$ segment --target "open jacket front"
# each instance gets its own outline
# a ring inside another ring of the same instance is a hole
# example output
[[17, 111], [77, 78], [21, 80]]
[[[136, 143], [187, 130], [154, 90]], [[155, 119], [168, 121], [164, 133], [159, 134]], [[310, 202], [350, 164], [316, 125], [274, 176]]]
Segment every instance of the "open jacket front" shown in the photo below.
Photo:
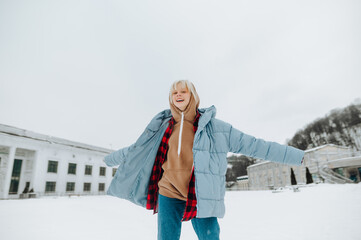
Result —
[[[227, 153], [230, 152], [243, 154], [247, 156], [285, 164], [296, 165], [300, 165], [304, 155], [303, 151], [290, 146], [282, 145], [275, 142], [265, 141], [246, 134], [234, 128], [230, 124], [215, 118], [216, 113], [216, 109], [213, 105], [208, 108], [199, 108], [200, 115], [198, 127], [194, 137], [193, 148], [193, 155], [195, 179], [195, 186], [197, 201], [197, 218], [214, 217], [223, 217], [225, 213], [224, 199], [225, 193], [225, 177], [227, 169]], [[135, 143], [130, 146], [118, 150], [106, 156], [104, 160], [107, 166], [119, 166], [113, 179], [107, 191], [107, 194], [128, 200], [145, 208], [147, 201], [148, 185], [156, 155], [162, 138], [172, 116], [170, 110], [166, 109], [155, 116], [148, 125], [145, 130]]]

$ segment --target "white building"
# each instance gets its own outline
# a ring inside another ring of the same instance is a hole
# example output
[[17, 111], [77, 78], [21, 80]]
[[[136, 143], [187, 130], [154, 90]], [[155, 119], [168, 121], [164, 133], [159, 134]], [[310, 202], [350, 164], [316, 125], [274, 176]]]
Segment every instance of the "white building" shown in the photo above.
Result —
[[250, 190], [261, 190], [272, 189], [289, 185], [291, 185], [291, 172], [293, 169], [297, 183], [302, 184], [306, 183], [306, 168], [308, 168], [312, 177], [314, 182], [328, 182], [332, 183], [353, 182], [359, 182], [361, 174], [361, 160], [360, 153], [355, 151], [351, 148], [331, 144], [327, 144], [322, 146], [306, 150], [304, 158], [304, 164], [301, 166], [293, 166], [267, 161], [263, 161], [259, 163], [249, 166], [247, 170], [249, 178], [249, 182], [248, 182]]
[[287, 185], [291, 185], [291, 167], [293, 169], [296, 179], [298, 183], [306, 183], [306, 179], [305, 174], [306, 172], [304, 167], [298, 166], [292, 166], [272, 162], [268, 161], [264, 161], [247, 167], [247, 170], [249, 178], [248, 182], [250, 190], [263, 190], [272, 189], [285, 186]]
[[29, 194], [21, 194], [32, 190], [30, 196], [54, 195], [58, 196], [74, 194], [79, 195], [86, 195], [105, 194], [108, 187], [115, 173], [116, 168], [107, 167], [103, 161], [104, 156], [108, 155], [112, 150], [45, 135], [6, 125], [0, 124], [0, 199], [10, 199], [29, 196]]

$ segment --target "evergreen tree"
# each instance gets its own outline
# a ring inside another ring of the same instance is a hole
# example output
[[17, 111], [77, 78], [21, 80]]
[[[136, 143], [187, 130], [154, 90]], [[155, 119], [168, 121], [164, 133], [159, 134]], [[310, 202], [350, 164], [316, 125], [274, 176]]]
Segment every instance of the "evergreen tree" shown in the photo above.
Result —
[[24, 194], [29, 192], [29, 188], [30, 187], [26, 186], [22, 193]]
[[297, 183], [293, 169], [291, 167], [291, 185], [297, 185]]
[[314, 183], [313, 182], [312, 175], [311, 175], [309, 170], [307, 166], [306, 168], [306, 184]]

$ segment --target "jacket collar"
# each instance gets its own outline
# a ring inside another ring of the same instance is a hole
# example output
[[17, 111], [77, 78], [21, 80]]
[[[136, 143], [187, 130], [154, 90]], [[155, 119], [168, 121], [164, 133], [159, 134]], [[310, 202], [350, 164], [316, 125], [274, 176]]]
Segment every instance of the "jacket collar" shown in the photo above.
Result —
[[[165, 109], [156, 115], [147, 126], [147, 129], [154, 131], [157, 131], [162, 125], [166, 123], [171, 119], [172, 115], [171, 110], [169, 109]], [[198, 130], [199, 130], [203, 129], [212, 118], [215, 118], [216, 114], [216, 107], [213, 105], [207, 108], [199, 108], [198, 110], [201, 115], [199, 119], [198, 126]]]
[[199, 120], [198, 127], [199, 128], [203, 129], [213, 117], [214, 119], [216, 115], [216, 108], [213, 104], [211, 107], [207, 108], [203, 108], [199, 109], [201, 116]]

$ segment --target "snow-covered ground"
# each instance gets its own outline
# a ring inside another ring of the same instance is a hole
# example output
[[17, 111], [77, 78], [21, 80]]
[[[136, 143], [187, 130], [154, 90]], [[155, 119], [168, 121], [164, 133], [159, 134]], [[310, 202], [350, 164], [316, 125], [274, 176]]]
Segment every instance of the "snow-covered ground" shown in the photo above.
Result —
[[[310, 240], [317, 239], [338, 240], [342, 239], [361, 240], [361, 184], [351, 184], [337, 185], [321, 184], [300, 188], [300, 192], [286, 191], [278, 193], [272, 193], [272, 191], [250, 191], [226, 192], [226, 214], [224, 218], [219, 220], [221, 228], [221, 239], [270, 240]], [[124, 200], [109, 196], [85, 196], [81, 197], [52, 197], [22, 200], [0, 200], [0, 240], [66, 240], [133, 239], [156, 239], [157, 219], [151, 212]], [[197, 239], [190, 222], [184, 222], [181, 239]]]

